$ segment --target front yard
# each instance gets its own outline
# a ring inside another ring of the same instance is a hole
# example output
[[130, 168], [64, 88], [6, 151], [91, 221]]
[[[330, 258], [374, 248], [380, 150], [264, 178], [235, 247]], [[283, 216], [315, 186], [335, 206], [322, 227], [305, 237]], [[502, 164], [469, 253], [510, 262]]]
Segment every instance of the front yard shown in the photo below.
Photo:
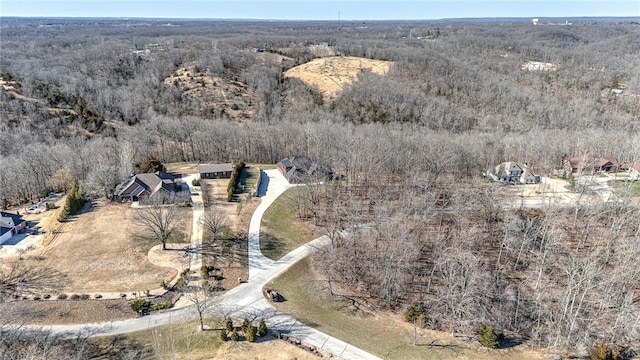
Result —
[[[105, 200], [97, 200], [93, 205], [87, 204], [83, 212], [68, 222], [56, 225], [50, 231], [54, 232], [45, 247], [27, 254], [24, 260], [14, 260], [32, 262], [37, 266], [43, 266], [60, 272], [68, 277], [60, 286], [62, 291], [85, 292], [119, 292], [148, 290], [159, 288], [162, 281], [169, 281], [178, 274], [176, 269], [155, 266], [147, 259], [147, 252], [160, 242], [141, 232], [135, 225], [133, 217], [136, 210], [131, 208], [129, 203], [122, 204], [109, 202]], [[170, 242], [188, 241], [190, 237], [192, 216], [191, 208], [179, 208], [181, 219], [176, 236]]]

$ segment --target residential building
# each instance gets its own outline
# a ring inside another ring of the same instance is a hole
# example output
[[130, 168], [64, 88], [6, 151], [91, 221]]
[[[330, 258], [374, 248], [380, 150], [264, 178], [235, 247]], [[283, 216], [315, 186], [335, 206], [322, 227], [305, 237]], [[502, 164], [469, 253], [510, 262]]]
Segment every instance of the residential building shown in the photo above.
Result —
[[137, 201], [143, 199], [151, 199], [163, 196], [172, 196], [177, 190], [177, 186], [173, 175], [162, 172], [146, 173], [134, 175], [130, 178], [118, 186], [114, 194], [114, 199], [121, 201]]
[[230, 178], [231, 176], [233, 165], [230, 163], [223, 164], [202, 164], [198, 167], [201, 180], [202, 179], [211, 179]]

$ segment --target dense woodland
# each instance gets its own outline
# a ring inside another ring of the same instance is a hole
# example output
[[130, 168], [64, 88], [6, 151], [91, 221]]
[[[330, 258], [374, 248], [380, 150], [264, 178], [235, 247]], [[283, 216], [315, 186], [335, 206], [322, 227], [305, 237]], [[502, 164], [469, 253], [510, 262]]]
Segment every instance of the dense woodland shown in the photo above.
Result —
[[[546, 175], [559, 166], [562, 155], [616, 156], [621, 163], [640, 159], [640, 23], [576, 21], [570, 26], [534, 26], [529, 22], [283, 22], [23, 19], [3, 18], [0, 71], [3, 83], [0, 116], [0, 199], [5, 207], [33, 200], [52, 190], [65, 190], [76, 177], [86, 193], [108, 197], [116, 184], [130, 175], [137, 164], [152, 155], [163, 162], [194, 161], [272, 163], [295, 154], [307, 155], [344, 176], [344, 182], [311, 188], [299, 203], [301, 214], [333, 235], [334, 241], [315, 262], [336, 295], [400, 310], [411, 303], [425, 308], [428, 327], [464, 334], [480, 324], [489, 324], [537, 345], [561, 348], [589, 347], [598, 340], [640, 351], [640, 212], [633, 202], [590, 204], [571, 209], [503, 210], [480, 174], [502, 161], [528, 162], [536, 173]], [[323, 99], [318, 90], [282, 75], [284, 70], [315, 58], [308, 45], [326, 42], [337, 54], [394, 61], [387, 76], [364, 72], [334, 100]], [[231, 104], [189, 95], [183, 85], [164, 81], [178, 69], [186, 67], [196, 74], [207, 74], [238, 85], [246, 92]], [[557, 63], [558, 71], [523, 71], [520, 65], [529, 60]], [[338, 231], [367, 222], [375, 225], [352, 236], [338, 236]], [[265, 60], [255, 49], [291, 57], [290, 63]], [[235, 116], [237, 108], [245, 110], [243, 117]]]

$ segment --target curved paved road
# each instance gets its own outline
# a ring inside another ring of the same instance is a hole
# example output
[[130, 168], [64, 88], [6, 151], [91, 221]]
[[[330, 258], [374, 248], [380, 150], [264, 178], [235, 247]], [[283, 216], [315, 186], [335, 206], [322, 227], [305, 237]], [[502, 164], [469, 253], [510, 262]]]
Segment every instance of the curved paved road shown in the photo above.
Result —
[[[259, 228], [263, 213], [272, 202], [290, 186], [277, 170], [265, 170], [268, 180], [268, 191], [251, 219], [249, 234], [249, 260], [250, 276], [247, 282], [218, 297], [211, 299], [214, 304], [206, 314], [210, 316], [257, 319], [263, 316], [269, 327], [303, 340], [307, 343], [346, 359], [379, 359], [379, 358], [347, 343], [300, 323], [288, 315], [277, 312], [263, 296], [262, 289], [264, 285], [318, 248], [327, 244], [330, 240], [325, 236], [314, 240], [292, 251], [277, 261], [270, 260], [262, 255], [259, 246]], [[194, 306], [190, 306], [170, 310], [160, 313], [132, 319], [101, 323], [72, 325], [30, 326], [22, 327], [29, 332], [48, 331], [53, 335], [70, 338], [80, 336], [93, 336], [112, 335], [128, 333], [168, 324], [198, 318]], [[194, 220], [194, 231], [196, 225]]]

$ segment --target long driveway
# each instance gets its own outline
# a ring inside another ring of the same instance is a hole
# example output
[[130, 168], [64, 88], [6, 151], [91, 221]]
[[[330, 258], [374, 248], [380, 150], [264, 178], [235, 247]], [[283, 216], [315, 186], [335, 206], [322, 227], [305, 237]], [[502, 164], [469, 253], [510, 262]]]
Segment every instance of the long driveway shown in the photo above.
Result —
[[[249, 265], [250, 275], [249, 280], [221, 296], [211, 299], [214, 304], [206, 314], [210, 316], [256, 319], [263, 317], [269, 327], [298, 338], [311, 345], [345, 359], [379, 359], [379, 358], [349, 344], [303, 324], [291, 317], [275, 310], [262, 294], [263, 286], [318, 248], [328, 244], [329, 238], [324, 236], [314, 240], [292, 251], [275, 262], [265, 257], [260, 253], [259, 240], [259, 229], [262, 216], [270, 204], [290, 186], [277, 170], [268, 170], [264, 172], [268, 181], [268, 189], [260, 205], [256, 210], [251, 220], [249, 234]], [[23, 330], [35, 332], [45, 330], [56, 336], [71, 338], [81, 336], [97, 336], [121, 334], [144, 330], [154, 327], [197, 318], [197, 313], [194, 306], [188, 306], [150, 315], [126, 320], [88, 324], [41, 326], [25, 326]], [[194, 208], [194, 231], [196, 226]]]

